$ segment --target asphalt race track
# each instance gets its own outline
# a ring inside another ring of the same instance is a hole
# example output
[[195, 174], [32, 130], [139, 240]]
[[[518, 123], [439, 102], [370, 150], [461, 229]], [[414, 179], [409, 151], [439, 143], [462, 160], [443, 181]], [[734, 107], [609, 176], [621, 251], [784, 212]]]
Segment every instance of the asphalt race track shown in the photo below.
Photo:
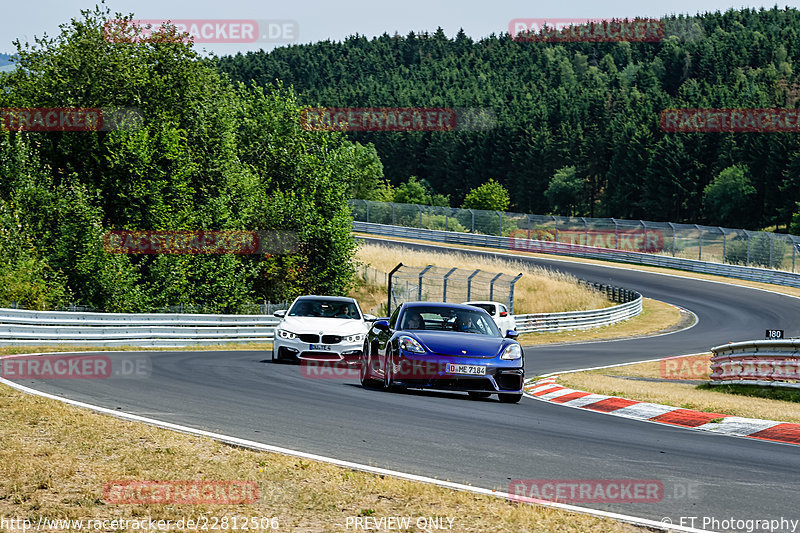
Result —
[[[657, 520], [668, 517], [677, 524], [682, 516], [713, 517], [719, 520], [800, 519], [796, 496], [800, 481], [800, 447], [670, 427], [554, 405], [525, 398], [517, 405], [504, 405], [493, 399], [473, 402], [466, 395], [429, 392], [390, 393], [362, 388], [355, 379], [312, 379], [302, 376], [298, 365], [271, 364], [269, 352], [150, 352], [152, 374], [146, 377], [87, 380], [18, 381], [36, 389], [101, 406], [274, 445], [405, 472], [507, 491], [512, 479], [611, 480], [660, 480], [666, 489], [664, 499], [658, 503], [584, 504], [580, 505]], [[800, 299], [748, 288], [630, 270], [547, 259], [524, 258], [530, 262], [571, 273], [583, 279], [614, 284], [693, 311], [700, 320], [694, 327], [664, 336], [616, 341], [525, 348], [527, 375], [706, 351], [712, 346], [733, 341], [763, 338], [765, 329], [784, 329], [787, 336], [800, 336]]]

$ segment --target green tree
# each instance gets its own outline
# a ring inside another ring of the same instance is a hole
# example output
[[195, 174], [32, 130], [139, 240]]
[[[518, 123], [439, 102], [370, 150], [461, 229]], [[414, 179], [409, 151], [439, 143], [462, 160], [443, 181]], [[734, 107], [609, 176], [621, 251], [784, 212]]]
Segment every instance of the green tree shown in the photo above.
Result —
[[704, 190], [703, 203], [707, 217], [711, 222], [722, 226], [733, 227], [747, 227], [750, 221], [747, 215], [747, 210], [757, 192], [751, 183], [748, 170], [744, 165], [734, 165], [722, 170]]
[[577, 175], [576, 170], [574, 166], [567, 166], [556, 171], [544, 193], [548, 200], [553, 211], [558, 214], [566, 216], [571, 216], [575, 215], [579, 205], [582, 203], [584, 196], [584, 180]]
[[510, 196], [508, 190], [501, 184], [491, 179], [489, 181], [473, 189], [468, 192], [462, 205], [462, 208], [495, 211], [507, 211], [510, 204]]
[[432, 193], [429, 183], [425, 180], [419, 180], [416, 176], [412, 176], [405, 182], [394, 188], [393, 201], [399, 203], [449, 207], [449, 197], [441, 194]]

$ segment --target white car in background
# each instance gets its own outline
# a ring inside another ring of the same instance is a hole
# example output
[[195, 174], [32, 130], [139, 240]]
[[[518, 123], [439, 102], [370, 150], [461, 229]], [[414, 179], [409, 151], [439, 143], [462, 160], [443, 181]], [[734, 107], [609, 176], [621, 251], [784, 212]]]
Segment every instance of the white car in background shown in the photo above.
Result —
[[490, 301], [470, 301], [468, 302], [464, 302], [465, 305], [469, 305], [483, 309], [487, 311], [503, 334], [505, 336], [506, 330], [512, 330], [516, 331], [516, 323], [514, 317], [508, 311], [507, 307], [502, 303]]
[[363, 314], [357, 301], [348, 297], [322, 296], [303, 296], [296, 298], [288, 310], [275, 311], [273, 315], [282, 319], [276, 328], [273, 342], [272, 361], [289, 361], [306, 360], [340, 362], [356, 364], [360, 361], [364, 339], [375, 317]]

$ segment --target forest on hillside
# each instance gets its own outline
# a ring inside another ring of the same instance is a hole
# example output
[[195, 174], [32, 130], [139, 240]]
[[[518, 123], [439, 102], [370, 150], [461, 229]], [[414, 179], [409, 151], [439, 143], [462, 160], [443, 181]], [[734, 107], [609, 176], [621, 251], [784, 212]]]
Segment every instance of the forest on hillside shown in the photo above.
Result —
[[658, 42], [535, 42], [515, 40], [504, 31], [476, 41], [461, 32], [450, 38], [440, 29], [431, 34], [385, 35], [370, 39], [356, 34], [342, 42], [327, 41], [218, 58], [218, 69], [236, 80], [267, 86], [293, 85], [303, 105], [336, 107], [401, 106], [469, 108], [492, 108], [497, 118], [496, 127], [480, 131], [391, 132], [349, 132], [350, 139], [375, 146], [387, 179], [396, 186], [414, 176], [430, 184], [432, 195], [446, 195], [451, 206], [461, 205], [468, 191], [493, 178], [508, 189], [514, 211], [715, 224], [744, 228], [789, 227], [800, 200], [800, 137], [795, 133], [676, 133], [663, 131], [658, 124], [661, 111], [670, 108], [795, 108], [800, 97], [800, 13], [797, 9], [735, 10], [662, 20], [685, 30], [668, 34]]

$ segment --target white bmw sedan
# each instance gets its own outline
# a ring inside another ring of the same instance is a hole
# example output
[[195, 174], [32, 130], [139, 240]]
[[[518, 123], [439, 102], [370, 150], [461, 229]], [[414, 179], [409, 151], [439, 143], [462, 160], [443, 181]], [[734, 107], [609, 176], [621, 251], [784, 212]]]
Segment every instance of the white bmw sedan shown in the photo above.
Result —
[[356, 365], [360, 360], [364, 338], [370, 326], [369, 321], [375, 320], [375, 316], [363, 314], [357, 301], [353, 298], [328, 296], [302, 296], [295, 299], [289, 309], [276, 311], [273, 315], [282, 318], [276, 329], [273, 344], [272, 361], [281, 361], [290, 360], [339, 361]]

